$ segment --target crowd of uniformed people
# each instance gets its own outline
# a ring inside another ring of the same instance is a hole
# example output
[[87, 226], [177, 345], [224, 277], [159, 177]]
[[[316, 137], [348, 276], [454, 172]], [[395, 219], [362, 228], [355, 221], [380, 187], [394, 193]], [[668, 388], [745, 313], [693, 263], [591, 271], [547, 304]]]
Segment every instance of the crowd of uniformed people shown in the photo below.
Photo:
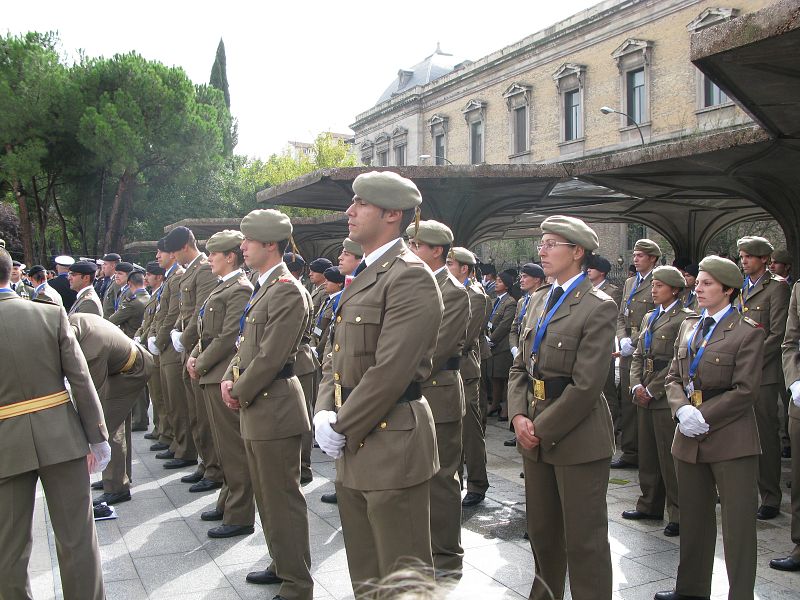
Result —
[[[321, 501], [338, 504], [349, 569], [356, 598], [409, 562], [429, 567], [437, 580], [456, 581], [462, 573], [461, 508], [481, 505], [488, 490], [485, 437], [487, 418], [507, 422], [523, 461], [528, 537], [535, 559], [531, 599], [563, 598], [568, 572], [571, 595], [575, 600], [612, 598], [612, 573], [606, 497], [611, 469], [638, 469], [641, 494], [623, 519], [666, 521], [663, 534], [681, 537], [676, 589], [655, 594], [660, 600], [710, 597], [719, 503], [730, 599], [753, 598], [757, 559], [756, 520], [776, 518], [781, 506], [781, 459], [800, 452], [800, 288], [791, 286], [791, 257], [761, 236], [738, 240], [739, 264], [717, 255], [665, 266], [659, 246], [648, 238], [635, 242], [632, 275], [621, 288], [606, 280], [612, 265], [600, 255], [597, 233], [577, 217], [553, 216], [543, 221], [538, 262], [499, 272], [456, 243], [448, 224], [419, 220], [420, 193], [413, 182], [392, 172], [368, 172], [357, 177], [337, 266], [322, 257], [306, 262], [293, 245], [291, 219], [277, 210], [254, 210], [241, 221], [240, 230], [215, 233], [201, 252], [191, 230], [177, 226], [158, 242], [155, 260], [140, 267], [111, 252], [98, 260], [56, 256], [54, 273], [39, 264], [26, 269], [0, 248], [0, 366], [0, 503], [13, 518], [0, 525], [0, 600], [29, 598], [28, 564], [35, 484], [42, 482], [54, 530], [65, 599], [104, 598], [94, 519], [107, 517], [115, 504], [131, 500], [131, 431], [145, 431], [165, 469], [192, 470], [180, 479], [194, 492], [219, 491], [215, 507], [201, 514], [213, 539], [253, 534], [257, 508], [272, 562], [246, 576], [252, 584], [276, 585], [277, 599], [313, 598], [307, 510], [302, 486], [312, 481], [312, 445], [336, 459], [335, 491]], [[792, 554], [768, 561], [771, 568], [800, 572], [800, 469], [792, 463]], [[92, 486], [100, 495], [90, 495], [89, 473], [103, 473]]]

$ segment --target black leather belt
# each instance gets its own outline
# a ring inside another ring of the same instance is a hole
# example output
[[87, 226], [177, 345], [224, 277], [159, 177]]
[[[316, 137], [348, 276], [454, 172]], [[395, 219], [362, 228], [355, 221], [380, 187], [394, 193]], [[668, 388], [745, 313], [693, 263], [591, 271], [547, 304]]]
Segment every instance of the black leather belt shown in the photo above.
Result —
[[[274, 379], [287, 379], [294, 376], [295, 372], [294, 367], [294, 363], [286, 363], [280, 371], [276, 374]], [[244, 373], [245, 369], [240, 369], [240, 375]]]
[[659, 371], [669, 367], [671, 361], [667, 360], [662, 360], [654, 359], [653, 362], [654, 369]]
[[444, 365], [441, 370], [459, 370], [460, 366], [460, 356], [456, 356], [448, 359]]
[[568, 385], [573, 385], [574, 381], [569, 377], [555, 377], [544, 380], [544, 399], [554, 399], [560, 397]]
[[707, 401], [726, 392], [730, 391], [730, 389], [704, 389], [700, 391], [702, 391], [703, 401]]
[[[398, 404], [419, 399], [422, 395], [421, 385], [417, 382], [412, 382], [406, 389], [396, 403]], [[342, 395], [342, 402], [343, 404], [355, 388], [341, 387]]]

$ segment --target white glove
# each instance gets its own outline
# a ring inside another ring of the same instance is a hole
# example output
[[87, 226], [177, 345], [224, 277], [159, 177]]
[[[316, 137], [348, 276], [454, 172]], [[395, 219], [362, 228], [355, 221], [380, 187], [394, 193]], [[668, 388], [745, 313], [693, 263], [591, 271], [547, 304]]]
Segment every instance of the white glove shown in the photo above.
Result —
[[800, 407], [800, 379], [791, 384], [789, 388], [791, 392], [793, 402], [795, 406]]
[[133, 339], [135, 342], [140, 344], [141, 342], [141, 337], [139, 336], [134, 336]]
[[682, 434], [688, 437], [695, 437], [709, 432], [709, 425], [706, 423], [702, 414], [697, 408], [691, 405], [685, 405], [676, 410], [676, 416], [679, 420], [679, 429]]
[[101, 472], [107, 467], [111, 457], [111, 447], [107, 441], [103, 441], [96, 444], [90, 444], [90, 453], [88, 456], [88, 466], [90, 474]]
[[153, 356], [157, 356], [161, 353], [155, 343], [156, 336], [152, 336], [147, 339], [147, 345], [148, 349]]
[[331, 411], [320, 411], [314, 417], [315, 438], [321, 449], [331, 457], [338, 458], [342, 455], [342, 449], [347, 441], [345, 436], [333, 430], [331, 426], [337, 422], [337, 416], [335, 412]]
[[631, 356], [634, 352], [635, 348], [632, 343], [631, 338], [624, 338], [620, 340], [620, 351], [622, 356], [627, 357]]
[[489, 336], [485, 336], [486, 341], [490, 348], [492, 348], [496, 345], [492, 341]]
[[170, 334], [173, 346], [176, 352], [181, 353], [185, 350], [180, 340], [182, 334], [183, 333], [173, 329]]
[[515, 360], [517, 356], [519, 352], [519, 351], [517, 347], [511, 347], [510, 351], [511, 351], [513, 357]]

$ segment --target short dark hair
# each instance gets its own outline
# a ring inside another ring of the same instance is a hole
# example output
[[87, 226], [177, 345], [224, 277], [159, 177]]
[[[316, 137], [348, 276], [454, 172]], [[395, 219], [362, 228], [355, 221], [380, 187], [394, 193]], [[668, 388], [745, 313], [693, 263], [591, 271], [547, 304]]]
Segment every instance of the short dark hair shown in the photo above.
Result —
[[234, 261], [237, 268], [241, 266], [244, 262], [243, 254], [241, 248], [235, 246], [235, 248], [224, 252], [224, 254], [234, 254]]
[[402, 215], [400, 223], [400, 232], [404, 233], [408, 227], [415, 220], [416, 214], [416, 209], [414, 208], [402, 210]]
[[136, 270], [131, 272], [128, 278], [128, 282], [133, 284], [137, 286], [140, 286], [144, 284], [144, 274], [140, 271]]
[[278, 246], [278, 249], [281, 254], [284, 254], [289, 251], [290, 241], [291, 240], [287, 239], [276, 242]]
[[12, 260], [10, 254], [4, 248], [0, 248], [0, 282], [4, 282], [4, 283], [9, 281], [12, 267]]

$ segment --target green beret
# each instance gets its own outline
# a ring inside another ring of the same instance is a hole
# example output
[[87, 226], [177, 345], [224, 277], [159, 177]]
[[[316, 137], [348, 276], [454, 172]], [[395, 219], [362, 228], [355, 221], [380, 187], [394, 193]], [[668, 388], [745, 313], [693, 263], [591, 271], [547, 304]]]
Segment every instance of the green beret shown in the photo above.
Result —
[[738, 266], [730, 260], [715, 255], [711, 255], [704, 258], [699, 265], [699, 271], [705, 271], [724, 286], [736, 289], [741, 289], [744, 280], [743, 276]]
[[745, 236], [737, 241], [737, 249], [751, 255], [761, 257], [766, 256], [770, 256], [774, 250], [774, 248], [768, 240], [762, 237], [756, 236]]
[[777, 249], [772, 254], [772, 260], [775, 262], [782, 263], [788, 265], [792, 265], [793, 261], [792, 255], [788, 251], [784, 249]]
[[685, 288], [687, 284], [685, 279], [681, 272], [677, 268], [670, 266], [657, 266], [653, 272], [653, 279], [661, 282], [673, 288]]
[[242, 234], [249, 239], [264, 243], [285, 241], [289, 239], [293, 231], [293, 227], [288, 216], [281, 212], [273, 209], [258, 209], [252, 211], [242, 219], [240, 227]]
[[599, 248], [598, 236], [595, 231], [588, 226], [585, 222], [580, 219], [574, 217], [559, 215], [546, 218], [542, 223], [540, 227], [543, 233], [549, 233], [562, 236], [570, 242], [582, 247], [591, 253]]
[[448, 257], [462, 264], [474, 266], [477, 262], [475, 255], [465, 247], [452, 247], [448, 255]]
[[372, 171], [358, 176], [353, 182], [352, 187], [356, 196], [369, 203], [387, 210], [405, 210], [417, 207], [422, 201], [421, 195], [414, 182], [391, 171]]
[[449, 227], [444, 224], [434, 220], [420, 221], [415, 236], [415, 224], [411, 223], [406, 230], [406, 234], [409, 238], [431, 246], [444, 246], [452, 244], [453, 240], [453, 234]]
[[651, 256], [659, 257], [662, 256], [662, 252], [660, 248], [657, 243], [649, 239], [641, 239], [635, 242], [634, 251], [640, 251]]
[[207, 241], [206, 246], [207, 252], [228, 252], [233, 251], [238, 248], [244, 239], [244, 235], [240, 231], [232, 230], [224, 230], [213, 234]]
[[362, 248], [359, 244], [348, 237], [343, 242], [343, 250], [358, 257], [363, 257], [364, 253]]

